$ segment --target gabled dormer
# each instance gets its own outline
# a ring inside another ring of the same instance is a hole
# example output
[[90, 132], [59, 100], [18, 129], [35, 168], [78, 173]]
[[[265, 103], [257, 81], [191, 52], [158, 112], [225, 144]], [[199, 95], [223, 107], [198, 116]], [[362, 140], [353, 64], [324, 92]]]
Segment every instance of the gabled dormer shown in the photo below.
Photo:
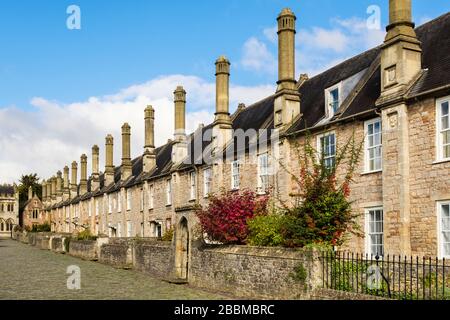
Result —
[[342, 91], [342, 82], [340, 82], [335, 85], [326, 89], [325, 90], [325, 114], [327, 119], [330, 119], [334, 117], [338, 112], [340, 107], [343, 100], [342, 97], [343, 92]]

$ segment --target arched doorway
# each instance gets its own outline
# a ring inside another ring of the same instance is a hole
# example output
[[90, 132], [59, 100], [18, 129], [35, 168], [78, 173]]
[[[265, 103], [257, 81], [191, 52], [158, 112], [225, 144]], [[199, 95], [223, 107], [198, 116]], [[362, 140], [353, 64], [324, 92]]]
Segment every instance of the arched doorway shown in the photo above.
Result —
[[188, 223], [187, 219], [183, 217], [180, 222], [176, 231], [176, 249], [175, 254], [176, 276], [180, 279], [187, 280], [188, 278], [189, 240], [189, 236]]

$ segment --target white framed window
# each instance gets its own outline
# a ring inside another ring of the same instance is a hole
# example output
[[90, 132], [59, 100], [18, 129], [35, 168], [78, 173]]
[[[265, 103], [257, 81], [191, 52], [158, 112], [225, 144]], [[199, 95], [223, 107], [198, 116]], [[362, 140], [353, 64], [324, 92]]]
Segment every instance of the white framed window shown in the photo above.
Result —
[[240, 187], [240, 163], [238, 160], [231, 162], [231, 186], [232, 190], [238, 190]]
[[195, 171], [191, 171], [189, 174], [190, 188], [190, 200], [195, 200], [196, 198], [196, 173]]
[[149, 205], [149, 209], [153, 209], [154, 207], [154, 189], [153, 185], [149, 185], [148, 191]]
[[334, 167], [336, 159], [336, 136], [334, 132], [329, 132], [324, 134], [317, 137], [317, 141], [319, 156], [324, 158], [322, 159], [324, 163], [327, 168], [331, 168]]
[[131, 210], [131, 198], [132, 194], [131, 193], [131, 189], [127, 189], [126, 192], [126, 210], [129, 211]]
[[370, 120], [365, 123], [365, 171], [369, 173], [372, 172], [382, 171], [382, 126], [381, 117], [376, 119]]
[[203, 194], [206, 199], [211, 192], [212, 175], [212, 171], [211, 168], [205, 168], [203, 172], [204, 181], [203, 185]]
[[108, 213], [111, 214], [113, 209], [111, 208], [113, 207], [112, 202], [112, 198], [111, 194], [109, 194], [107, 195], [108, 199]]
[[438, 202], [438, 206], [437, 210], [438, 214], [438, 232], [439, 250], [439, 254], [438, 252], [440, 258], [446, 258], [446, 259], [450, 258], [450, 200], [448, 201], [442, 201]]
[[118, 212], [122, 212], [122, 192], [120, 191], [118, 191], [117, 198], [117, 208]]
[[384, 253], [384, 217], [383, 208], [379, 207], [374, 208], [370, 208], [366, 209], [366, 253], [370, 255], [383, 257]]
[[171, 179], [168, 179], [166, 182], [166, 205], [169, 206], [172, 204], [172, 188]]
[[263, 153], [265, 154], [260, 154], [258, 157], [258, 186], [257, 184], [258, 189], [258, 193], [263, 194], [267, 193], [268, 189], [269, 189], [269, 160], [268, 153]]
[[450, 160], [450, 96], [437, 100], [437, 121], [436, 119], [437, 127], [437, 155], [438, 161], [443, 161]]
[[326, 110], [327, 118], [332, 118], [338, 111], [340, 107], [341, 103], [341, 99], [342, 87], [341, 83], [339, 83], [325, 90], [325, 96]]
[[132, 223], [131, 221], [127, 221], [127, 237], [130, 238], [132, 237], [133, 230], [132, 229]]
[[142, 188], [140, 190], [140, 211], [143, 211], [144, 209], [144, 192]]

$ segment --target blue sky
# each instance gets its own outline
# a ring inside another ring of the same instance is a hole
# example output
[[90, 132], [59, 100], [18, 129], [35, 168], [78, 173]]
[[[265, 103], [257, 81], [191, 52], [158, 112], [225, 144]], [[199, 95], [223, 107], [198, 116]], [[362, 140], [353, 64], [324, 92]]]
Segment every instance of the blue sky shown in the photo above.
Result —
[[[17, 181], [21, 174], [37, 172], [41, 178], [47, 178], [73, 161], [79, 161], [81, 153], [89, 154], [93, 144], [100, 145], [100, 160], [103, 165], [104, 137], [110, 133], [120, 142], [120, 125], [127, 121], [132, 127], [132, 156], [142, 155], [143, 138], [143, 112], [147, 104], [152, 104], [156, 112], [155, 137], [158, 147], [173, 136], [173, 89], [182, 84], [187, 91], [187, 131], [192, 132], [201, 122], [206, 124], [213, 120], [215, 96], [214, 62], [223, 53], [232, 61], [230, 100], [230, 112], [241, 102], [251, 104], [274, 93], [277, 76], [277, 50], [276, 17], [283, 7], [289, 7], [297, 14], [296, 77], [305, 72], [311, 76], [383, 42], [388, 15], [388, 0], [283, 0], [183, 0], [161, 1], [135, 0], [1, 0], [0, 6], [0, 151], [0, 183]], [[449, 2], [440, 0], [413, 0], [414, 21], [419, 25], [450, 10]], [[81, 30], [67, 30], [67, 6], [75, 4], [81, 8]], [[367, 29], [367, 7], [377, 5], [381, 10], [381, 29]], [[120, 165], [120, 144], [115, 143], [115, 165]]]
[[[276, 14], [284, 7], [291, 7], [298, 16], [298, 28], [331, 27], [330, 21], [335, 18], [359, 17], [363, 19], [367, 17], [366, 10], [369, 5], [376, 4], [382, 8], [382, 21], [384, 26], [387, 18], [387, 0], [351, 1], [313, 0], [282, 1], [278, 0], [194, 0], [151, 1], [145, 0], [115, 1], [105, 0], [41, 0], [37, 1], [23, 0], [2, 0], [0, 14], [0, 35], [3, 44], [0, 53], [0, 106], [14, 105], [25, 108], [29, 106], [30, 99], [36, 96], [43, 96], [49, 99], [68, 102], [82, 100], [92, 96], [108, 94], [133, 84], [142, 82], [160, 75], [173, 74], [191, 74], [213, 81], [213, 61], [221, 54], [226, 54], [232, 62], [240, 60], [242, 53], [242, 45], [248, 38], [261, 36], [264, 29], [275, 25]], [[274, 83], [277, 74], [260, 73], [233, 65], [233, 83], [245, 85], [253, 85], [261, 83]], [[414, 0], [415, 20], [436, 17], [449, 9], [448, 2], [439, 0]], [[80, 6], [82, 14], [82, 31], [71, 31], [66, 28], [66, 9], [71, 3]], [[271, 48], [276, 55], [276, 45]]]

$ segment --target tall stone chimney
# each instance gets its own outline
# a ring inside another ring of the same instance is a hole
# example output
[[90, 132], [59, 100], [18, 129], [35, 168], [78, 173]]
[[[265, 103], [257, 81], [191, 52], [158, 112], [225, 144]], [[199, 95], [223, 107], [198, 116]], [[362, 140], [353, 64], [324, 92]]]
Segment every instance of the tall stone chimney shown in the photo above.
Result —
[[215, 124], [219, 124], [225, 127], [231, 127], [231, 122], [229, 108], [229, 90], [230, 68], [231, 65], [229, 61], [225, 56], [221, 56], [215, 63], [216, 67], [216, 103]]
[[33, 197], [33, 190], [32, 186], [29, 186], [28, 193], [28, 200], [31, 200]]
[[399, 228], [393, 233], [386, 231], [386, 244], [394, 254], [411, 255], [411, 235], [410, 231], [411, 221], [410, 168], [410, 152], [409, 148], [411, 144], [409, 132], [410, 125], [409, 116], [409, 109], [403, 97], [409, 86], [421, 73], [421, 58], [422, 54], [421, 45], [415, 34], [411, 11], [411, 0], [389, 0], [389, 23], [386, 37], [381, 49], [381, 94], [375, 105], [381, 110], [383, 145], [383, 154], [395, 154], [397, 157], [383, 159], [382, 169], [383, 191], [383, 207], [386, 225], [396, 224]]
[[300, 115], [300, 96], [296, 89], [295, 66], [295, 45], [296, 23], [296, 15], [288, 8], [284, 8], [277, 19], [278, 23], [278, 41], [279, 45], [278, 52], [278, 83], [274, 106], [274, 115], [275, 127], [281, 130], [285, 129], [294, 119]]
[[422, 68], [421, 63], [422, 55], [421, 44], [416, 35], [412, 18], [411, 0], [389, 0], [389, 24], [387, 27], [387, 34], [382, 48], [381, 61], [382, 78], [381, 76], [382, 87], [381, 89], [382, 93], [378, 103], [380, 105], [387, 103], [398, 95], [405, 93], [408, 86], [415, 77], [417, 77]]
[[57, 172], [56, 185], [56, 191], [57, 201], [58, 203], [62, 201], [62, 172], [60, 171]]
[[42, 187], [42, 201], [45, 205], [47, 198], [47, 184], [46, 180], [43, 180], [41, 185]]
[[131, 128], [128, 123], [125, 123], [122, 127], [122, 163], [121, 180], [126, 181], [132, 174], [131, 151]]
[[52, 193], [51, 195], [52, 199], [52, 203], [55, 203], [57, 198], [57, 190], [56, 192], [57, 186], [57, 178], [54, 176], [51, 181], [52, 183]]
[[70, 189], [71, 199], [73, 199], [77, 197], [78, 193], [78, 170], [78, 165], [76, 161], [73, 161], [71, 167], [72, 170], [71, 175], [71, 185]]
[[63, 181], [63, 200], [65, 201], [69, 199], [70, 197], [70, 190], [69, 171], [69, 167], [67, 166], [65, 166], [63, 172], [64, 172]]
[[232, 123], [229, 110], [229, 90], [230, 68], [231, 64], [227, 58], [222, 56], [215, 62], [216, 68], [216, 109], [215, 118], [212, 135], [213, 142], [212, 145], [212, 156], [217, 157], [220, 151], [232, 137]]
[[114, 139], [112, 135], [107, 135], [105, 144], [106, 153], [105, 156], [105, 172], [104, 176], [105, 182], [105, 186], [108, 186], [114, 183], [114, 172], [113, 157], [113, 153]]
[[47, 192], [46, 190], [46, 200], [47, 204], [50, 204], [52, 199], [51, 200], [52, 194], [52, 178], [49, 178], [46, 183], [47, 187], [46, 188]]
[[175, 119], [174, 145], [172, 151], [172, 159], [173, 163], [180, 163], [187, 157], [188, 151], [187, 153], [186, 124], [186, 92], [182, 86], [178, 86], [174, 92]]
[[96, 190], [100, 187], [99, 168], [99, 147], [95, 144], [92, 148], [92, 167], [91, 186], [91, 191], [95, 191]]
[[154, 135], [154, 131], [155, 111], [150, 104], [145, 110], [145, 142], [143, 160], [143, 172], [148, 173], [156, 167], [156, 161]]
[[83, 194], [87, 193], [87, 157], [84, 153], [81, 157], [81, 166], [80, 185], [80, 195], [85, 195]]

